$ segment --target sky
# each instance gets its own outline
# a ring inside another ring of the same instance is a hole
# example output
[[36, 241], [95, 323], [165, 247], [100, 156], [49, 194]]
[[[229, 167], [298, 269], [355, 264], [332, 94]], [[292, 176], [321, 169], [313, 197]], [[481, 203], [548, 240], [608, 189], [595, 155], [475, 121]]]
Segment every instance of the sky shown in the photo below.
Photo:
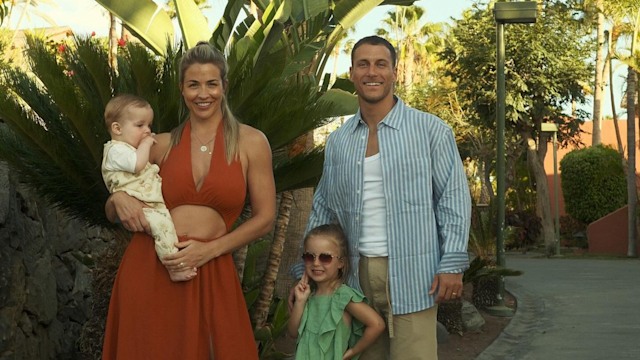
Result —
[[[47, 0], [37, 7], [51, 18], [60, 26], [68, 25], [77, 33], [90, 33], [94, 31], [98, 34], [106, 33], [108, 28], [108, 15], [98, 3], [92, 0]], [[458, 17], [464, 9], [470, 7], [474, 0], [418, 0], [415, 4], [426, 10], [425, 20], [431, 22], [447, 21], [452, 17]], [[380, 19], [384, 17], [385, 13], [393, 8], [392, 6], [381, 6], [369, 13], [357, 27], [357, 34], [364, 36], [373, 32], [374, 28], [379, 27]], [[205, 15], [209, 19], [210, 27], [214, 28], [228, 0], [207, 0], [212, 8], [205, 11]], [[23, 18], [20, 27], [25, 28], [43, 26], [42, 20], [32, 15], [31, 19]], [[17, 22], [18, 16], [13, 16], [11, 24], [13, 28]], [[153, 0], [157, 2], [164, 2], [159, 0]]]
[[[98, 3], [92, 0], [43, 0], [43, 4], [37, 8], [56, 21], [57, 26], [69, 25], [76, 34], [89, 34], [95, 31], [98, 36], [106, 36], [109, 26], [109, 21], [107, 13]], [[476, 1], [472, 0], [419, 0], [414, 4], [421, 7], [426, 11], [423, 17], [424, 22], [450, 22], [452, 18], [460, 18], [463, 11], [471, 6]], [[379, 6], [368, 14], [357, 24], [353, 38], [358, 39], [364, 36], [373, 35], [376, 28], [382, 27], [381, 21], [389, 10], [393, 10], [393, 6]], [[211, 30], [216, 25], [228, 0], [208, 0], [211, 8], [204, 12], [209, 21]], [[20, 28], [29, 28], [46, 26], [39, 17], [33, 16], [31, 18], [23, 17]], [[342, 54], [338, 63], [338, 74], [348, 71], [350, 62], [348, 55]], [[610, 101], [607, 88], [605, 92], [603, 108], [603, 113], [606, 117], [611, 115]], [[622, 96], [622, 80], [614, 80], [614, 86], [618, 93], [615, 101], [619, 102]], [[14, 29], [19, 16], [13, 16], [10, 23], [4, 24]], [[326, 70], [329, 71], [333, 64], [329, 63]], [[157, 2], [165, 2], [162, 0], [153, 0]], [[53, 5], [45, 4], [51, 2]], [[592, 109], [586, 108], [588, 112]]]

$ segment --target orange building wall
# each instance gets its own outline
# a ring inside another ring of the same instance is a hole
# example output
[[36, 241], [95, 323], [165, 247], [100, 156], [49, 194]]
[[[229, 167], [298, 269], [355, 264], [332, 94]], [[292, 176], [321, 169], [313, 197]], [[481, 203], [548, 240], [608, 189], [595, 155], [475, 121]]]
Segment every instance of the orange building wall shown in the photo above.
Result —
[[628, 207], [625, 206], [591, 223], [587, 227], [588, 253], [597, 254], [626, 255], [628, 250]]

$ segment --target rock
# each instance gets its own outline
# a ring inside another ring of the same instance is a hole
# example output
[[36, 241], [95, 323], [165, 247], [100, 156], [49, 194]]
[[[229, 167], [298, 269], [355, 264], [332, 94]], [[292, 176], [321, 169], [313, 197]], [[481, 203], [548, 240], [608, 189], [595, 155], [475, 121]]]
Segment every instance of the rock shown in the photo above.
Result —
[[475, 332], [480, 331], [482, 327], [486, 323], [484, 319], [474, 305], [467, 301], [462, 301], [462, 320], [466, 331], [471, 331]]
[[449, 334], [446, 328], [442, 323], [438, 322], [437, 323], [436, 331], [437, 339], [437, 343], [444, 343], [448, 341], [449, 339]]
[[69, 218], [37, 197], [25, 186], [20, 184], [7, 168], [6, 163], [0, 162], [0, 360], [21, 359], [80, 359], [77, 341], [81, 334], [83, 325], [90, 315], [92, 297], [91, 289], [92, 271], [96, 258], [113, 237], [99, 228], [90, 228], [81, 222]]

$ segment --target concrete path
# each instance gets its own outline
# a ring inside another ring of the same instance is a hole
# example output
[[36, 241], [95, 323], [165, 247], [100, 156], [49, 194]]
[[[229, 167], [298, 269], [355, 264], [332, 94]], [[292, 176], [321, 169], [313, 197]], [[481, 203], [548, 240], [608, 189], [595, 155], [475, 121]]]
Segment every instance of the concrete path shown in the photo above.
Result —
[[507, 254], [506, 267], [521, 270], [525, 273], [518, 277], [506, 277], [505, 288], [517, 298], [517, 311], [507, 327], [494, 343], [475, 359], [478, 360], [640, 360], [640, 259], [621, 259], [609, 260], [587, 259], [535, 258], [529, 255], [517, 255]]

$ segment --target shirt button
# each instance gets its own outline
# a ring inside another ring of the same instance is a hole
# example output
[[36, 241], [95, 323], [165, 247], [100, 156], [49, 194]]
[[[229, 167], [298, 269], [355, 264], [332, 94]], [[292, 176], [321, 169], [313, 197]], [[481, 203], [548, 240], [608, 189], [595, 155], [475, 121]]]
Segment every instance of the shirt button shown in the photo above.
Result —
[[361, 161], [358, 161], [357, 164], [359, 167], [361, 165]]

